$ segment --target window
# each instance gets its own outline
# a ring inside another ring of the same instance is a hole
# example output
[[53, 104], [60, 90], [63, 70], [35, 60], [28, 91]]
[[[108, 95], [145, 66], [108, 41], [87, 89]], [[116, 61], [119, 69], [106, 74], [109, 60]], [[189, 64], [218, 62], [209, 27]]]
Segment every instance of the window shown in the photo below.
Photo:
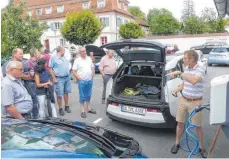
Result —
[[119, 17], [117, 19], [117, 26], [119, 26], [123, 24], [123, 20]]
[[90, 7], [90, 3], [89, 2], [86, 2], [82, 3], [82, 8], [85, 9], [89, 9]]
[[53, 24], [53, 28], [54, 30], [58, 30], [61, 29], [62, 25], [62, 23], [60, 22], [56, 22], [54, 23]]
[[46, 14], [51, 14], [52, 10], [52, 7], [47, 8], [45, 10]]
[[101, 37], [101, 45], [103, 45], [107, 43], [107, 37]]
[[99, 18], [102, 23], [103, 23], [105, 27], [108, 27], [109, 25], [109, 17], [103, 17]]
[[61, 6], [57, 6], [57, 13], [63, 13], [64, 11], [64, 6], [63, 5]]
[[28, 11], [27, 14], [27, 15], [31, 17], [32, 15], [32, 11]]
[[124, 6], [124, 10], [126, 10], [127, 12], [128, 8], [128, 4], [123, 4]]
[[60, 39], [60, 46], [65, 46], [66, 44], [66, 40], [64, 39]]
[[42, 9], [40, 8], [41, 9], [36, 9], [36, 15], [42, 15]]
[[102, 8], [105, 7], [105, 0], [97, 0], [97, 6], [98, 8]]
[[121, 5], [120, 0], [117, 0], [118, 8], [121, 9]]

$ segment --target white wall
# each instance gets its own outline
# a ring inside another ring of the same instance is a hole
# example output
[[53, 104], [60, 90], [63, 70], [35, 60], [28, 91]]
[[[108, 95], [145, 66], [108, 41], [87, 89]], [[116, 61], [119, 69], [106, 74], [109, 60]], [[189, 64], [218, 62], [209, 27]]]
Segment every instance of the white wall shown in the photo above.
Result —
[[177, 44], [179, 49], [182, 50], [190, 49], [190, 47], [195, 46], [201, 45], [207, 42], [208, 41], [217, 41], [219, 40], [227, 42], [228, 45], [229, 43], [229, 35], [227, 36], [215, 36], [201, 37], [197, 37], [181, 38], [170, 38], [170, 40], [168, 36], [168, 39], [154, 39], [152, 40], [158, 41], [164, 44]]
[[[117, 26], [116, 28], [116, 21], [117, 17], [119, 17], [123, 19], [123, 21], [126, 20], [130, 21], [132, 20], [130, 17], [122, 15], [123, 14], [118, 14], [114, 12], [109, 12], [105, 13], [99, 13], [95, 15], [99, 18], [102, 17], [109, 17], [109, 26], [103, 29], [101, 34], [95, 42], [94, 45], [101, 46], [101, 37], [107, 36], [107, 42], [112, 42], [118, 40], [120, 40], [119, 31], [119, 27]], [[44, 46], [44, 40], [48, 39], [49, 41], [50, 51], [51, 51], [55, 48], [60, 45], [60, 39], [64, 39], [63, 38], [59, 30], [58, 30], [55, 32], [50, 29], [52, 28], [50, 28], [46, 30], [40, 39], [41, 39], [41, 42]], [[65, 19], [63, 18], [59, 18], [61, 19], [57, 19], [47, 20], [47, 24], [50, 26], [51, 24], [55, 22], [59, 22], [64, 23]], [[68, 41], [67, 44], [69, 45]]]

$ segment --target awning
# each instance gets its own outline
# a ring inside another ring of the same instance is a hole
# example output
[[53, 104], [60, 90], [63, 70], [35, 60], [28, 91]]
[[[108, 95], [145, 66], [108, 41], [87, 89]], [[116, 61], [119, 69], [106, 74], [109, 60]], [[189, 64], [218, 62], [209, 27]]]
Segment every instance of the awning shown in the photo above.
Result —
[[218, 13], [219, 17], [223, 18], [224, 17], [227, 15], [229, 15], [229, 0], [214, 0], [215, 5]]

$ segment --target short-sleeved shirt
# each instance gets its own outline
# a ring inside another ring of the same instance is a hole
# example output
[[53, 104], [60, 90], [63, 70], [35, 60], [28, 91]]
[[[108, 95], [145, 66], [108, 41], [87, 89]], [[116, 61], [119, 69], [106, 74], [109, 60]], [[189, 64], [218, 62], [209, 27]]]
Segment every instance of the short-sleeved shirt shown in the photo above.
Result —
[[34, 69], [37, 63], [37, 61], [32, 59], [27, 60], [24, 64], [24, 67], [28, 68], [30, 72], [34, 72]]
[[86, 59], [81, 58], [83, 57], [80, 57], [76, 58], [74, 62], [73, 67], [72, 69], [76, 71], [79, 76], [82, 80], [88, 81], [92, 79], [92, 68], [94, 68], [94, 65], [90, 57], [86, 57]]
[[195, 75], [200, 77], [201, 79], [198, 83], [194, 84], [189, 83], [188, 81], [184, 80], [184, 87], [182, 91], [182, 95], [187, 98], [199, 98], [203, 96], [204, 92], [204, 82], [205, 72], [204, 68], [203, 68], [199, 65], [198, 64], [196, 65], [192, 68], [190, 68], [186, 67], [184, 70], [184, 74], [191, 75], [191, 76], [195, 76]]
[[[47, 64], [49, 64], [50, 59], [50, 55], [48, 54], [46, 54], [41, 57], [46, 60]], [[46, 70], [48, 70], [48, 65], [46, 65]]]
[[[41, 83], [46, 83], [50, 80], [50, 76], [48, 71], [46, 70], [41, 73], [39, 73], [35, 72], [35, 74], [39, 76], [40, 83], [43, 84]], [[36, 95], [45, 95], [46, 91], [45, 93], [45, 88], [43, 87], [37, 87], [36, 90]]]
[[1, 95], [1, 105], [3, 109], [3, 110], [7, 116], [10, 116], [10, 114], [6, 112], [6, 111], [5, 107], [7, 106], [14, 105], [21, 114], [30, 113], [32, 109], [33, 105], [31, 96], [30, 95], [27, 91], [22, 82], [20, 79], [17, 79], [9, 75], [6, 75], [3, 80], [2, 82]]
[[117, 68], [116, 63], [114, 58], [109, 58], [108, 55], [105, 55], [101, 60], [100, 62], [99, 69], [104, 71], [104, 74], [113, 75], [116, 71]]
[[61, 56], [61, 57], [56, 54], [55, 54], [51, 56], [49, 63], [49, 67], [53, 69], [54, 75], [57, 77], [62, 77], [69, 76], [70, 74], [70, 66], [69, 68], [70, 63], [66, 58], [65, 56]]

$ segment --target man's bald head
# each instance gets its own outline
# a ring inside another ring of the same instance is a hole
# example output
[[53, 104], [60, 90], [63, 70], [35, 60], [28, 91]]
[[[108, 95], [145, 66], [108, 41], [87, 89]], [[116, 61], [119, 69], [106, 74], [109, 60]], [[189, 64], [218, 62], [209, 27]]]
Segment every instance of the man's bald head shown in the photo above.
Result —
[[83, 59], [84, 58], [87, 56], [86, 48], [84, 47], [80, 47], [79, 52], [80, 50], [80, 55]]
[[112, 58], [114, 55], [114, 51], [112, 50], [108, 50], [108, 54], [109, 58]]
[[17, 61], [22, 61], [23, 59], [23, 50], [19, 48], [17, 48], [13, 50], [12, 53], [12, 60]]

